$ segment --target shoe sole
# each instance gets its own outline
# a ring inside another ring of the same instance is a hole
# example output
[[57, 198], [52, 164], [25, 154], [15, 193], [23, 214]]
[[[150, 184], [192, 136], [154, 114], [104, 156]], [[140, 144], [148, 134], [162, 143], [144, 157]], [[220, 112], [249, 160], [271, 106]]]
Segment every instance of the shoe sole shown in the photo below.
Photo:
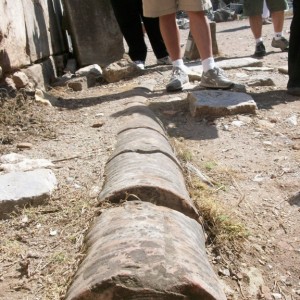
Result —
[[234, 86], [234, 83], [229, 84], [231, 85], [218, 86], [212, 85], [206, 84], [208, 85], [203, 85], [201, 82], [200, 85], [202, 87], [214, 89], [228, 89]]
[[257, 53], [253, 53], [255, 54], [252, 56], [257, 57], [262, 57], [266, 56], [266, 52], [261, 52]]

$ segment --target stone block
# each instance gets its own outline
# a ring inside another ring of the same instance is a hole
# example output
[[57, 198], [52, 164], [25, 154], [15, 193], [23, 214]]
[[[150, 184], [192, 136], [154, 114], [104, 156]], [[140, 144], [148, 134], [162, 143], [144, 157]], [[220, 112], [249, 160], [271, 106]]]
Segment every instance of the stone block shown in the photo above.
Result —
[[15, 206], [22, 207], [26, 205], [39, 205], [44, 203], [48, 199], [49, 199], [52, 192], [56, 187], [57, 183], [56, 178], [54, 174], [51, 170], [43, 169], [38, 169], [33, 171], [23, 172], [13, 172], [2, 175], [0, 175], [0, 218], [7, 218], [9, 213], [10, 213], [17, 207]]
[[[42, 59], [46, 58], [55, 54], [61, 53], [66, 50], [66, 49], [62, 35], [62, 31], [58, 22], [57, 18], [56, 13], [62, 13], [57, 10], [55, 12], [53, 5], [58, 0], [53, 1], [35, 0], [36, 1], [28, 0], [22, 0], [23, 4], [24, 13], [26, 26], [27, 40], [27, 47], [30, 57], [32, 63]], [[56, 9], [58, 9], [60, 5], [56, 5]]]
[[225, 300], [226, 298], [219, 281], [208, 261], [205, 249], [205, 240], [201, 225], [195, 221], [176, 211], [148, 203], [137, 201], [124, 203], [121, 207], [113, 208], [105, 211], [97, 218], [93, 227], [89, 232], [86, 239], [87, 253], [66, 296], [65, 300], [74, 300], [99, 299], [103, 300], [142, 299], [158, 299], [171, 300], [194, 299]]
[[15, 84], [16, 88], [22, 88], [26, 86], [29, 82], [29, 80], [27, 76], [24, 72], [18, 71], [13, 74], [12, 78]]
[[201, 91], [197, 91], [189, 93], [187, 99], [188, 100], [191, 114], [194, 117], [205, 117], [210, 116], [214, 117], [218, 116], [218, 117], [227, 115], [240, 114], [255, 114], [257, 107], [255, 102], [251, 96], [247, 94], [243, 93], [234, 92], [219, 90], [205, 90]]
[[54, 81], [57, 76], [56, 71], [55, 63], [53, 57], [49, 57], [48, 59], [40, 63], [32, 65], [27, 68], [22, 70], [27, 76], [32, 83], [33, 83], [35, 88], [38, 88], [42, 90], [47, 90], [48, 86]]
[[23, 5], [22, 0], [6, 1], [8, 0], [0, 0], [1, 15], [0, 20], [0, 64], [2, 68], [4, 73], [9, 72], [13, 70], [30, 64], [30, 58], [27, 53], [26, 48], [27, 42], [26, 33], [26, 29], [24, 17]]
[[72, 37], [72, 42], [76, 57], [80, 67], [98, 63], [101, 66], [105, 66], [120, 59], [124, 53], [123, 36], [122, 36], [117, 23], [109, 0], [91, 0], [87, 1], [77, 0], [63, 0], [64, 7], [68, 22], [68, 26]]

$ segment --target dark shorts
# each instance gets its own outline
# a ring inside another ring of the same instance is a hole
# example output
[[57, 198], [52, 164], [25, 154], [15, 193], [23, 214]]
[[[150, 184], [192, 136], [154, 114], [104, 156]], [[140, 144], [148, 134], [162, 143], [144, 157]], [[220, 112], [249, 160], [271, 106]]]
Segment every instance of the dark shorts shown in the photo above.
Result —
[[[262, 15], [263, 11], [263, 1], [265, 0], [244, 0], [244, 7], [243, 11], [245, 16], [251, 16]], [[267, 6], [271, 13], [274, 12], [279, 11], [283, 11], [289, 8], [288, 7], [286, 0], [266, 0]]]

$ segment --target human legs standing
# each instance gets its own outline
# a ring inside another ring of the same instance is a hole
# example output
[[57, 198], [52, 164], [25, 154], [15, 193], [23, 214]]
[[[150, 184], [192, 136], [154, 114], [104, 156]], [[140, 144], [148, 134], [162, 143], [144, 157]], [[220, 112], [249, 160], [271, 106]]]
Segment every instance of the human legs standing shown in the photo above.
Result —
[[156, 57], [159, 60], [163, 58], [167, 58], [168, 57], [168, 53], [165, 45], [160, 31], [159, 18], [149, 18], [144, 16], [143, 13], [142, 0], [137, 0], [135, 5], [137, 5], [143, 22], [150, 42], [151, 46]]
[[129, 49], [129, 55], [132, 61], [140, 61], [144, 62], [146, 58], [147, 52], [147, 47], [144, 40], [144, 36], [142, 27], [141, 23], [141, 19], [138, 4], [137, 6], [137, 1], [129, 0], [111, 0], [112, 7], [114, 11], [115, 15], [121, 31], [128, 45]]
[[288, 55], [288, 69], [289, 79], [287, 87], [288, 89], [288, 93], [294, 95], [300, 96], [300, 29], [299, 31], [300, 25], [300, 4], [298, 0], [293, 0], [293, 14], [294, 12], [293, 19], [291, 24], [290, 33], [290, 45]]
[[176, 10], [182, 10], [188, 13], [190, 20], [191, 31], [201, 57], [204, 71], [202, 77], [201, 85], [214, 88], [228, 88], [233, 84], [225, 77], [223, 72], [219, 72], [219, 68], [215, 68], [215, 64], [212, 55], [212, 49], [210, 33], [208, 22], [203, 10], [211, 8], [211, 2], [208, 0], [166, 0], [162, 1], [158, 0], [144, 0], [143, 2], [145, 15], [151, 17], [159, 16], [161, 32], [173, 64], [173, 71], [171, 79], [167, 87], [167, 91], [172, 91], [182, 89], [183, 85], [188, 82], [188, 76], [182, 58], [180, 43], [180, 37], [178, 28], [176, 22]]
[[[252, 32], [256, 42], [256, 46], [254, 56], [259, 57], [266, 55], [265, 47], [263, 43], [262, 34], [262, 20], [263, 4], [263, 0], [244, 0], [244, 14], [249, 17], [249, 21]], [[274, 37], [272, 41], [272, 46], [276, 48], [280, 48], [282, 51], [286, 51], [288, 48], [288, 42], [283, 36], [284, 11], [287, 7], [287, 4], [285, 0], [266, 0], [267, 5], [271, 13], [273, 23], [274, 31]]]

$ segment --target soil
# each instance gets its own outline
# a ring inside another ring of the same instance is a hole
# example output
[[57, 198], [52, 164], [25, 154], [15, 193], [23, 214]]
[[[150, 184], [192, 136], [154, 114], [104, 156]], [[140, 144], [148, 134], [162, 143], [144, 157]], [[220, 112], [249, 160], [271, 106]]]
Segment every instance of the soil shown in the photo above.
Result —
[[[275, 86], [247, 87], [247, 91], [258, 104], [257, 115], [237, 115], [211, 119], [194, 119], [189, 113], [186, 97], [188, 91], [169, 94], [164, 89], [171, 71], [170, 67], [155, 66], [155, 59], [150, 46], [146, 63], [147, 71], [141, 76], [112, 84], [100, 82], [94, 87], [78, 93], [61, 87], [51, 89], [50, 93], [59, 99], [57, 107], [41, 106], [25, 96], [19, 96], [18, 101], [11, 99], [5, 105], [10, 106], [11, 119], [0, 123], [1, 134], [0, 155], [18, 151], [31, 158], [43, 158], [51, 160], [54, 164], [53, 170], [60, 184], [47, 205], [20, 209], [9, 220], [0, 220], [0, 299], [12, 300], [17, 299], [62, 299], [84, 254], [84, 236], [94, 217], [110, 205], [106, 203], [99, 207], [97, 197], [103, 182], [105, 165], [114, 147], [119, 124], [118, 115], [122, 114], [125, 104], [142, 91], [136, 86], [149, 79], [155, 79], [157, 84], [153, 93], [142, 93], [148, 100], [149, 106], [163, 122], [170, 139], [183, 163], [188, 160], [215, 183], [212, 187], [205, 187], [216, 204], [224, 213], [224, 217], [233, 219], [244, 227], [248, 234], [237, 244], [225, 239], [216, 245], [212, 240], [207, 243], [207, 251], [214, 268], [223, 283], [228, 299], [300, 299], [300, 131], [299, 127], [300, 109], [300, 98], [286, 94], [287, 75], [278, 72], [278, 67], [287, 66], [287, 54], [271, 47], [273, 24], [263, 26], [263, 36], [268, 55], [262, 59], [264, 67], [275, 68], [270, 71], [249, 71], [242, 69], [233, 69], [225, 71], [236, 83], [244, 76], [265, 75], [273, 79]], [[254, 42], [247, 20], [217, 23], [217, 39], [220, 52], [220, 59], [250, 57], [254, 51]], [[21, 142], [28, 142], [33, 145], [31, 149], [18, 150], [17, 144]], [[287, 38], [291, 17], [286, 17], [284, 29]], [[186, 43], [189, 30], [181, 30], [182, 42]]]

